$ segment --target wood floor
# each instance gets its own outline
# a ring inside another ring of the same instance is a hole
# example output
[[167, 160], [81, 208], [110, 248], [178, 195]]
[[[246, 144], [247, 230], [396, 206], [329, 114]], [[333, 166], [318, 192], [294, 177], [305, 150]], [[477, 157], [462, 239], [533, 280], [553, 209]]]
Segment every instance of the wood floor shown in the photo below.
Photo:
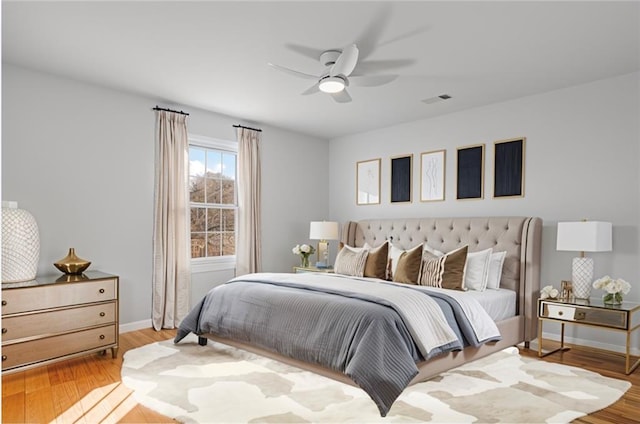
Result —
[[[171, 423], [175, 421], [137, 404], [133, 399], [132, 392], [121, 383], [120, 374], [123, 352], [153, 342], [173, 338], [175, 330], [154, 331], [150, 329], [120, 334], [120, 351], [117, 359], [112, 359], [110, 355], [89, 355], [26, 371], [2, 376], [2, 423], [102, 423]], [[630, 381], [634, 386], [617, 402], [608, 408], [577, 420], [576, 423], [629, 423], [640, 422], [640, 369], [628, 376], [624, 376], [624, 360], [622, 356], [591, 350], [573, 349], [569, 351], [548, 356], [544, 360], [578, 366], [598, 372], [604, 375]], [[521, 350], [522, 355], [537, 358], [537, 352], [533, 350]]]

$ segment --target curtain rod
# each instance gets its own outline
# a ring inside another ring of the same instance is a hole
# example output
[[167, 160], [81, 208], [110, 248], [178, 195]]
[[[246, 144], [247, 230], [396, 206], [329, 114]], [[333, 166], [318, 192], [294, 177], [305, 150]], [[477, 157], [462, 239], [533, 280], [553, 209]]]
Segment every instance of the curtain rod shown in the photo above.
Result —
[[181, 110], [179, 111], [166, 108], [160, 108], [160, 107], [156, 105], [153, 109], [153, 110], [162, 111], [166, 111], [180, 114], [189, 116], [189, 113], [185, 112]]
[[253, 128], [237, 124], [238, 125], [233, 125], [234, 128], [242, 128], [256, 131], [258, 132], [262, 132], [262, 130], [261, 129]]

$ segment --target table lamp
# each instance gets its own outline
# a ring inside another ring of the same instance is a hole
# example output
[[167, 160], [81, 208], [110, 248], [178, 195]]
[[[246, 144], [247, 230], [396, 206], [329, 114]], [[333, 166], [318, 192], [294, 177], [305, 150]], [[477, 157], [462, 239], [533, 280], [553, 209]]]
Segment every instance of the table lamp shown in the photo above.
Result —
[[309, 238], [313, 240], [319, 240], [317, 252], [318, 254], [318, 261], [315, 266], [318, 268], [330, 268], [328, 260], [329, 254], [329, 240], [339, 240], [339, 226], [337, 222], [321, 221], [310, 222], [310, 229]]
[[559, 222], [557, 232], [557, 245], [556, 249], [559, 251], [577, 251], [581, 252], [580, 257], [573, 258], [572, 267], [573, 293], [576, 298], [583, 299], [589, 299], [593, 280], [593, 258], [585, 257], [584, 252], [603, 252], [612, 250], [612, 224], [608, 222], [590, 221], [585, 221], [575, 222]]

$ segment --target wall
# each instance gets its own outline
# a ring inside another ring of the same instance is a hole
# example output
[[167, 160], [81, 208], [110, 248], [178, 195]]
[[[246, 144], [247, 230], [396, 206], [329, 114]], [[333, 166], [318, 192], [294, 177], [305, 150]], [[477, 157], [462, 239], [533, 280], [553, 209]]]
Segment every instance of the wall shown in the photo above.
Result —
[[[18, 201], [20, 207], [30, 211], [38, 222], [41, 242], [39, 273], [56, 273], [52, 263], [66, 255], [68, 247], [74, 247], [79, 256], [92, 261], [91, 268], [120, 275], [120, 317], [122, 325], [151, 319], [151, 288], [155, 113], [150, 109], [157, 104], [190, 112], [188, 124], [190, 133], [217, 138], [235, 140], [234, 124], [250, 124], [239, 119], [41, 73], [3, 63], [2, 75], [2, 199]], [[328, 143], [323, 140], [262, 125], [263, 262], [265, 271], [289, 271], [299, 260], [290, 251], [292, 245], [308, 240], [308, 225], [311, 220], [326, 219], [328, 214]], [[193, 275], [192, 304], [209, 289], [233, 276], [233, 270]]]
[[[517, 215], [539, 216], [544, 219], [543, 242], [542, 285], [551, 284], [558, 287], [562, 279], [571, 279], [571, 260], [577, 253], [555, 251], [557, 222], [583, 219], [609, 221], [613, 223], [613, 253], [593, 253], [596, 278], [605, 274], [626, 279], [634, 286], [626, 299], [640, 303], [640, 263], [639, 259], [640, 189], [639, 179], [640, 137], [639, 121], [640, 111], [640, 74], [636, 73], [426, 120], [422, 120], [331, 140], [330, 145], [330, 216], [338, 221], [394, 217]], [[526, 136], [525, 197], [510, 199], [492, 199], [493, 142], [499, 140]], [[485, 195], [483, 200], [455, 201], [455, 148], [485, 142]], [[423, 203], [419, 201], [420, 152], [446, 148], [446, 201]], [[357, 206], [355, 200], [355, 165], [357, 161], [382, 157], [382, 201], [380, 205]], [[393, 205], [389, 204], [390, 157], [413, 153], [413, 203]], [[567, 336], [587, 341], [594, 346], [624, 345], [624, 338], [620, 335], [568, 326]], [[550, 333], [557, 333], [558, 327], [548, 326]], [[599, 296], [601, 292], [596, 290], [592, 293]]]

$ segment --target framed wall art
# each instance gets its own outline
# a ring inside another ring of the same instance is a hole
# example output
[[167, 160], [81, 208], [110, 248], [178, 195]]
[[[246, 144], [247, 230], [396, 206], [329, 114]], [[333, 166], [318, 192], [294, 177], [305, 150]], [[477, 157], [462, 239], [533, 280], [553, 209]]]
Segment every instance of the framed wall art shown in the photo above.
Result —
[[468, 199], [479, 199], [483, 198], [484, 165], [484, 144], [478, 144], [457, 149], [457, 199], [461, 200]]
[[435, 151], [425, 152], [421, 154], [420, 185], [420, 198], [421, 202], [440, 201], [445, 201], [445, 174], [446, 150], [439, 150]]
[[405, 156], [391, 157], [391, 202], [394, 203], [411, 202], [412, 198], [411, 194], [412, 190], [412, 161], [413, 155], [403, 155]]
[[362, 161], [356, 163], [356, 201], [357, 205], [361, 205], [380, 204], [380, 174], [381, 158]]
[[494, 144], [494, 198], [515, 197], [524, 197], [524, 176], [525, 144], [526, 138], [520, 138], [496, 141]]

